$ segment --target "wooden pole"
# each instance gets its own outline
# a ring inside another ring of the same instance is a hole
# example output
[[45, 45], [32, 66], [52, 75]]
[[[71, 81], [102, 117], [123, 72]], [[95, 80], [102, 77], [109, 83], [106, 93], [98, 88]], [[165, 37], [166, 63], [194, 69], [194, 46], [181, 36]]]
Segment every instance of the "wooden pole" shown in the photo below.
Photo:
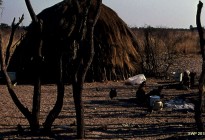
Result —
[[202, 113], [204, 109], [205, 105], [204, 107], [204, 102], [205, 86], [205, 49], [204, 44], [205, 44], [203, 29], [201, 25], [201, 19], [200, 21], [201, 12], [203, 5], [203, 4], [200, 0], [199, 2], [197, 11], [196, 20], [197, 28], [200, 40], [200, 44], [202, 57], [203, 58], [202, 71], [199, 81], [199, 90], [198, 101], [196, 101], [195, 108], [195, 119], [198, 131], [203, 132], [204, 132], [204, 127], [202, 119]]

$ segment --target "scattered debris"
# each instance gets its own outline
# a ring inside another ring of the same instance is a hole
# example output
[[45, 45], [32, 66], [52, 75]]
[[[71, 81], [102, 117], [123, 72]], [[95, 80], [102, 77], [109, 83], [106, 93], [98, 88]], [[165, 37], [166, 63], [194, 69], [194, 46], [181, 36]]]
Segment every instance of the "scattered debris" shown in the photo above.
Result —
[[189, 103], [184, 100], [185, 99], [176, 98], [165, 102], [164, 105], [164, 106], [168, 108], [172, 108], [172, 110], [189, 110], [193, 111], [194, 109], [194, 104], [193, 103]]
[[146, 78], [144, 74], [140, 74], [135, 76], [134, 76], [127, 79], [125, 82], [126, 85], [133, 85], [140, 84], [145, 81], [146, 81]]

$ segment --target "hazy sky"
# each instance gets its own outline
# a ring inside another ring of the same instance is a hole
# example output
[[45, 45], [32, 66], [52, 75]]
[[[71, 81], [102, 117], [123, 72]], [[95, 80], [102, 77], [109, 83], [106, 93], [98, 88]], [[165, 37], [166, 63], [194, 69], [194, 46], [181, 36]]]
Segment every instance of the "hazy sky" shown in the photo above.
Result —
[[[103, 3], [111, 8], [116, 11], [121, 18], [130, 26], [134, 26], [141, 27], [148, 25], [155, 27], [160, 27], [183, 28], [187, 28], [191, 25], [195, 26], [195, 19], [198, 1], [199, 0], [103, 0]], [[1, 14], [0, 21], [4, 23], [11, 24], [14, 17], [18, 18], [23, 14], [25, 15], [25, 19], [22, 25], [28, 25], [31, 21], [26, 8], [25, 0], [3, 0], [3, 13]], [[59, 2], [63, 0], [30, 0], [36, 13], [42, 12], [42, 10]], [[202, 24], [205, 25], [205, 9], [203, 9], [202, 14]], [[205, 0], [201, 1], [205, 3]]]

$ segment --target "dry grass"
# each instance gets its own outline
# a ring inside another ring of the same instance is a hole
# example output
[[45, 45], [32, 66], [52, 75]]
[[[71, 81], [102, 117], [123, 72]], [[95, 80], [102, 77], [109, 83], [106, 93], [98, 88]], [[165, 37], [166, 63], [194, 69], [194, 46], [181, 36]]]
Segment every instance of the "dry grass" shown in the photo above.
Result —
[[[119, 33], [127, 35], [130, 32], [126, 29], [125, 25], [121, 24], [121, 28], [116, 28], [113, 32], [111, 26], [117, 27], [116, 26], [117, 23], [118, 25], [120, 21], [112, 21], [112, 25], [108, 24], [106, 24], [103, 21], [110, 16], [108, 14], [107, 16], [105, 12], [104, 15], [100, 18], [104, 17], [105, 19], [101, 19], [99, 22], [100, 25], [105, 24], [101, 30], [108, 30], [112, 33], [110, 34], [105, 34], [100, 36], [106, 36], [106, 41], [110, 43], [105, 43], [105, 45], [109, 44], [112, 48], [111, 51], [113, 57], [112, 58], [108, 60], [108, 62], [112, 61], [114, 65], [125, 66], [122, 62], [123, 58], [125, 60], [127, 64], [125, 64], [133, 70], [133, 66], [129, 64], [131, 60], [129, 59], [133, 58], [128, 56], [132, 56], [137, 55], [138, 57], [135, 58], [139, 58], [138, 54], [137, 50], [132, 48], [132, 38], [125, 37], [122, 35], [118, 35]], [[167, 37], [168, 40], [172, 40], [176, 38], [176, 35], [185, 38], [183, 42], [177, 44], [176, 49], [176, 53], [183, 54], [195, 54], [200, 52], [200, 48], [198, 38], [198, 31], [171, 29], [160, 29], [162, 33], [164, 30], [168, 30], [169, 34]], [[132, 28], [131, 30], [135, 33], [139, 47], [142, 47], [144, 44], [144, 34], [142, 29]], [[4, 28], [2, 29], [3, 35], [3, 46], [5, 47], [7, 46], [10, 35], [10, 28]], [[22, 37], [20, 36], [25, 33], [25, 30], [18, 28], [14, 37], [13, 45], [15, 45], [19, 44], [18, 40]], [[159, 45], [158, 47], [163, 49], [164, 44], [162, 42], [160, 47]], [[122, 48], [118, 46], [127, 46], [124, 48]], [[116, 36], [111, 36], [116, 32]], [[104, 57], [105, 59], [107, 58], [108, 59], [110, 57]], [[111, 52], [106, 52], [106, 53], [110, 53]], [[118, 44], [115, 43], [118, 42]], [[98, 40], [97, 41], [99, 44]], [[136, 61], [138, 60], [133, 60]]]
[[[198, 34], [197, 30], [194, 30], [192, 31], [188, 29], [166, 29], [160, 28], [158, 29], [154, 29], [162, 35], [158, 37], [163, 37], [164, 33], [162, 32], [168, 32], [168, 34], [164, 37], [165, 39], [161, 41], [167, 42], [165, 41], [168, 40], [175, 40], [180, 37], [181, 38], [183, 38], [183, 41], [177, 44], [175, 48], [176, 53], [183, 54], [190, 54], [195, 53], [195, 54], [200, 52], [200, 50]], [[144, 34], [143, 30], [145, 29], [132, 28], [132, 29], [136, 35], [139, 43], [139, 45], [141, 48], [144, 44]], [[170, 44], [165, 44], [165, 45], [169, 45]], [[162, 48], [163, 46], [164, 44], [162, 44]]]
[[[25, 32], [25, 30], [21, 28], [18, 28], [15, 33], [13, 40], [11, 51], [11, 55], [12, 55], [14, 50], [15, 50], [15, 48], [20, 42], [20, 40], [22, 36]], [[11, 32], [11, 28], [9, 27], [5, 28], [1, 28], [2, 38], [3, 36], [2, 41], [3, 50], [5, 50], [6, 46], [7, 47], [10, 37]]]

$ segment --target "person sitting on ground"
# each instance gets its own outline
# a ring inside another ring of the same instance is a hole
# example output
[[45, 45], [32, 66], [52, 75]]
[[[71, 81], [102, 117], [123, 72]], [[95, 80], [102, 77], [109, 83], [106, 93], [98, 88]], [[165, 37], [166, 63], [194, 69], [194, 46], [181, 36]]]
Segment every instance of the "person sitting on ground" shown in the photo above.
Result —
[[140, 85], [137, 91], [136, 92], [136, 98], [139, 102], [144, 103], [146, 102], [146, 88], [145, 90], [146, 85], [146, 81], [143, 81]]
[[156, 89], [151, 90], [149, 93], [148, 92], [146, 96], [148, 97], [156, 95], [156, 96], [160, 96], [162, 98], [161, 92], [163, 88], [163, 86], [158, 86], [158, 88]]
[[193, 87], [195, 86], [195, 82], [196, 72], [190, 72], [190, 87], [194, 88]]
[[183, 73], [182, 82], [183, 89], [189, 89], [190, 87], [190, 77], [188, 72], [186, 71]]
[[151, 90], [150, 92], [146, 94], [146, 100], [149, 105], [150, 102], [150, 96], [160, 96], [160, 98], [164, 98], [164, 95], [161, 94], [163, 87], [164, 86], [158, 86], [158, 88], [156, 89]]

